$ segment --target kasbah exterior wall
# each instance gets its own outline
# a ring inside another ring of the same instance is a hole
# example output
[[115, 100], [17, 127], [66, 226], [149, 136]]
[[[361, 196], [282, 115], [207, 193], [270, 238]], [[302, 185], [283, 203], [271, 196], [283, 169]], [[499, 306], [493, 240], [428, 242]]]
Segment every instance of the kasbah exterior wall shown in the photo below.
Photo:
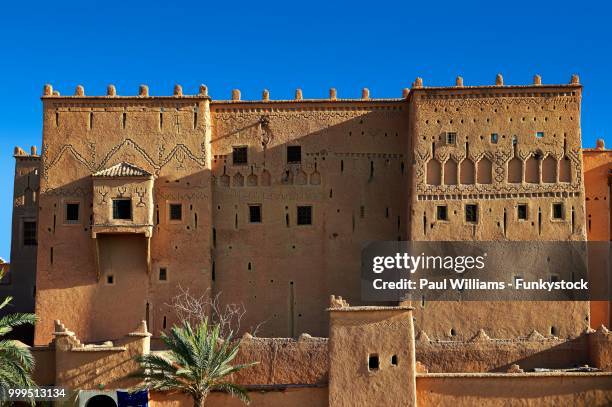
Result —
[[[612, 150], [607, 149], [603, 139], [598, 139], [596, 149], [583, 149], [584, 163], [584, 174], [586, 190], [586, 217], [588, 240], [608, 242], [612, 240], [611, 232], [612, 228], [612, 208], [610, 204], [612, 179]], [[612, 316], [609, 301], [591, 301], [591, 316], [592, 326], [598, 326], [602, 324], [609, 327], [612, 322]], [[612, 287], [608, 279], [608, 287]]]
[[[583, 168], [580, 135], [580, 101], [582, 88], [575, 76], [569, 85], [542, 85], [538, 76], [532, 86], [504, 86], [500, 75], [495, 86], [465, 87], [460, 77], [453, 88], [424, 87], [419, 77], [402, 99], [371, 99], [366, 89], [361, 100], [339, 100], [334, 89], [327, 100], [304, 100], [299, 89], [293, 101], [270, 101], [266, 91], [261, 101], [243, 101], [235, 90], [230, 101], [212, 101], [203, 85], [198, 95], [186, 96], [178, 85], [172, 97], [152, 97], [143, 85], [138, 96], [118, 96], [111, 84], [105, 97], [86, 96], [81, 86], [68, 98], [45, 87], [38, 229], [36, 313], [42, 318], [36, 329], [36, 345], [50, 341], [54, 319], [60, 318], [87, 342], [118, 338], [144, 318], [155, 336], [177, 321], [168, 306], [179, 285], [201, 293], [210, 288], [228, 302], [242, 301], [248, 311], [245, 330], [263, 321], [260, 336], [294, 337], [302, 332], [328, 336], [328, 316], [323, 312], [330, 292], [342, 295], [354, 304], [360, 305], [359, 258], [363, 242], [378, 240], [586, 240]], [[577, 337], [589, 324], [589, 303], [438, 303], [425, 300], [415, 307], [416, 329], [434, 338], [470, 339], [480, 328], [497, 338], [522, 336], [535, 331], [562, 337]], [[114, 225], [94, 234], [95, 210], [115, 197], [130, 197], [153, 213], [151, 224], [127, 231]], [[137, 185], [94, 187], [92, 174], [125, 161], [154, 175], [153, 197]], [[297, 225], [297, 206], [312, 206], [312, 225]], [[65, 222], [65, 203], [80, 203], [79, 222]], [[249, 205], [262, 205], [262, 223], [249, 223]], [[466, 222], [464, 208], [467, 203], [478, 205], [478, 222]], [[233, 147], [247, 147], [247, 164], [233, 163]], [[288, 163], [287, 146], [301, 146], [301, 162]], [[170, 221], [169, 204], [182, 203], [182, 221]], [[449, 220], [436, 220], [436, 205], [448, 205]], [[552, 203], [563, 203], [563, 219], [552, 219]], [[517, 220], [517, 204], [528, 204], [528, 220]], [[159, 268], [167, 269], [167, 281], [159, 281]], [[446, 143], [449, 132], [455, 134], [454, 143]]]

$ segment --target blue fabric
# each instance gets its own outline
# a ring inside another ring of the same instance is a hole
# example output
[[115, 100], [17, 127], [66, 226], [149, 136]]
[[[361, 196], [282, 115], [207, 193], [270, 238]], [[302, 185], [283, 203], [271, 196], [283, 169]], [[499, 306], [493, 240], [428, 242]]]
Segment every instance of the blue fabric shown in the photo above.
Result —
[[132, 393], [124, 391], [117, 391], [117, 395], [118, 407], [148, 407], [148, 390], [144, 390]]

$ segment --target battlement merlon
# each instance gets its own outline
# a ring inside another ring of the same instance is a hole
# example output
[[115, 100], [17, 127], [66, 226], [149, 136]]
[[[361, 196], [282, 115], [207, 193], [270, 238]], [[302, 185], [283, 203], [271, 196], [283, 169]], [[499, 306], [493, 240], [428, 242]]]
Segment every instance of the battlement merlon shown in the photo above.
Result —
[[40, 156], [37, 151], [37, 147], [35, 146], [31, 146], [29, 154], [19, 146], [15, 146], [14, 149], [13, 157], [17, 160], [19, 159], [24, 160], [40, 160]]
[[540, 75], [535, 75], [532, 84], [520, 85], [505, 85], [501, 74], [497, 74], [495, 85], [465, 85], [463, 78], [458, 75], [454, 86], [424, 86], [423, 78], [417, 77], [410, 89], [406, 88], [402, 89], [402, 96], [398, 98], [372, 98], [369, 88], [361, 88], [361, 98], [340, 98], [335, 88], [329, 89], [329, 98], [304, 98], [302, 89], [296, 90], [294, 99], [270, 99], [270, 92], [265, 88], [261, 95], [261, 99], [243, 100], [240, 89], [232, 89], [230, 99], [212, 99], [208, 94], [208, 88], [204, 85], [200, 85], [198, 94], [188, 95], [183, 93], [182, 85], [175, 85], [173, 95], [167, 95], [151, 96], [147, 85], [141, 85], [137, 95], [118, 95], [114, 85], [108, 85], [106, 95], [86, 95], [83, 85], [77, 85], [74, 95], [62, 96], [49, 84], [45, 85], [41, 99], [66, 100], [107, 100], [111, 99], [124, 100], [175, 100], [179, 99], [192, 100], [204, 99], [216, 104], [287, 103], [317, 103], [328, 102], [335, 103], [358, 102], [377, 102], [409, 100], [414, 93], [441, 94], [476, 94], [484, 92], [497, 96], [513, 96], [517, 95], [528, 96], [536, 90], [539, 94], [562, 90], [569, 90], [570, 92], [581, 91], [582, 87], [578, 75], [573, 75], [568, 84], [542, 84], [542, 79]]

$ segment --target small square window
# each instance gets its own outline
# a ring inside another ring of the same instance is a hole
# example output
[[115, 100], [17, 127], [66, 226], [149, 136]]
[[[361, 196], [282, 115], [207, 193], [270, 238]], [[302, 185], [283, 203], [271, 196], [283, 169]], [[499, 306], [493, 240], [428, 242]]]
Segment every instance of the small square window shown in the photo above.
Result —
[[35, 246], [37, 245], [36, 222], [32, 221], [23, 221], [23, 246]]
[[159, 270], [159, 275], [158, 277], [159, 281], [167, 281], [167, 268], [163, 267], [162, 266]]
[[262, 210], [261, 205], [249, 205], [249, 222], [254, 223], [261, 223], [262, 221]]
[[492, 133], [490, 137], [490, 139], [491, 143], [496, 144], [498, 143], [498, 134], [496, 133]]
[[245, 145], [244, 147], [233, 147], [233, 152], [232, 157], [233, 163], [234, 165], [238, 165], [247, 164], [248, 162], [248, 149]]
[[437, 220], [441, 220], [445, 221], [448, 220], [448, 209], [446, 205], [442, 205], [444, 206], [437, 206], [436, 209], [436, 216]]
[[115, 281], [114, 279], [114, 275], [110, 274], [106, 276], [106, 283], [109, 285], [114, 285]]
[[391, 359], [391, 363], [393, 366], [397, 366], [398, 364], [398, 356], [396, 355], [392, 355]]
[[517, 208], [517, 216], [519, 220], [527, 220], [528, 218], [528, 208], [527, 204], [519, 204]]
[[457, 136], [455, 132], [447, 132], [446, 135], [446, 144], [456, 144], [456, 138]]
[[300, 163], [301, 161], [301, 146], [288, 146], [287, 149], [287, 162], [290, 163]]
[[541, 139], [544, 137], [544, 132], [536, 132], [536, 138]]
[[370, 354], [368, 360], [368, 368], [370, 371], [379, 369], [379, 356], [376, 354]]
[[312, 223], [312, 207], [310, 206], [298, 206], [297, 209], [297, 225], [311, 225]]
[[474, 204], [469, 204], [465, 205], [465, 216], [466, 222], [475, 223], [479, 222], [478, 221], [478, 205]]
[[554, 203], [552, 208], [553, 210], [553, 219], [563, 219], [564, 217], [563, 211], [564, 212], [562, 203]]
[[132, 220], [132, 210], [131, 199], [113, 199], [113, 219], [122, 220]]
[[172, 221], [181, 221], [182, 219], [182, 204], [178, 203], [173, 203], [169, 204], [169, 219]]
[[79, 220], [79, 203], [66, 203], [65, 206], [65, 219], [66, 223], [77, 223]]

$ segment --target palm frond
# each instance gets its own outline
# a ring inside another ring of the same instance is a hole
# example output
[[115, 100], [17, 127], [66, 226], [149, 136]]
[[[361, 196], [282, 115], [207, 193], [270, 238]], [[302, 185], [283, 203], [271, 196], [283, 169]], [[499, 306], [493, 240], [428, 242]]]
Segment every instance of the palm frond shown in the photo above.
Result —
[[246, 389], [241, 386], [232, 383], [226, 382], [216, 383], [212, 388], [214, 390], [221, 391], [229, 394], [232, 396], [237, 398], [243, 402], [248, 405], [250, 402], [250, 398]]
[[231, 332], [225, 339], [221, 338], [219, 325], [210, 324], [206, 318], [193, 326], [189, 322], [185, 322], [180, 326], [175, 326], [167, 333], [163, 333], [161, 338], [168, 350], [163, 353], [159, 353], [144, 355], [136, 358], [142, 370], [130, 376], [143, 379], [143, 383], [139, 385], [139, 389], [146, 388], [157, 391], [176, 392], [188, 394], [196, 400], [204, 400], [209, 392], [214, 389], [226, 392], [247, 403], [249, 399], [246, 390], [239, 386], [223, 380], [226, 376], [253, 365], [254, 363], [231, 365], [239, 350], [240, 341], [232, 341]]

